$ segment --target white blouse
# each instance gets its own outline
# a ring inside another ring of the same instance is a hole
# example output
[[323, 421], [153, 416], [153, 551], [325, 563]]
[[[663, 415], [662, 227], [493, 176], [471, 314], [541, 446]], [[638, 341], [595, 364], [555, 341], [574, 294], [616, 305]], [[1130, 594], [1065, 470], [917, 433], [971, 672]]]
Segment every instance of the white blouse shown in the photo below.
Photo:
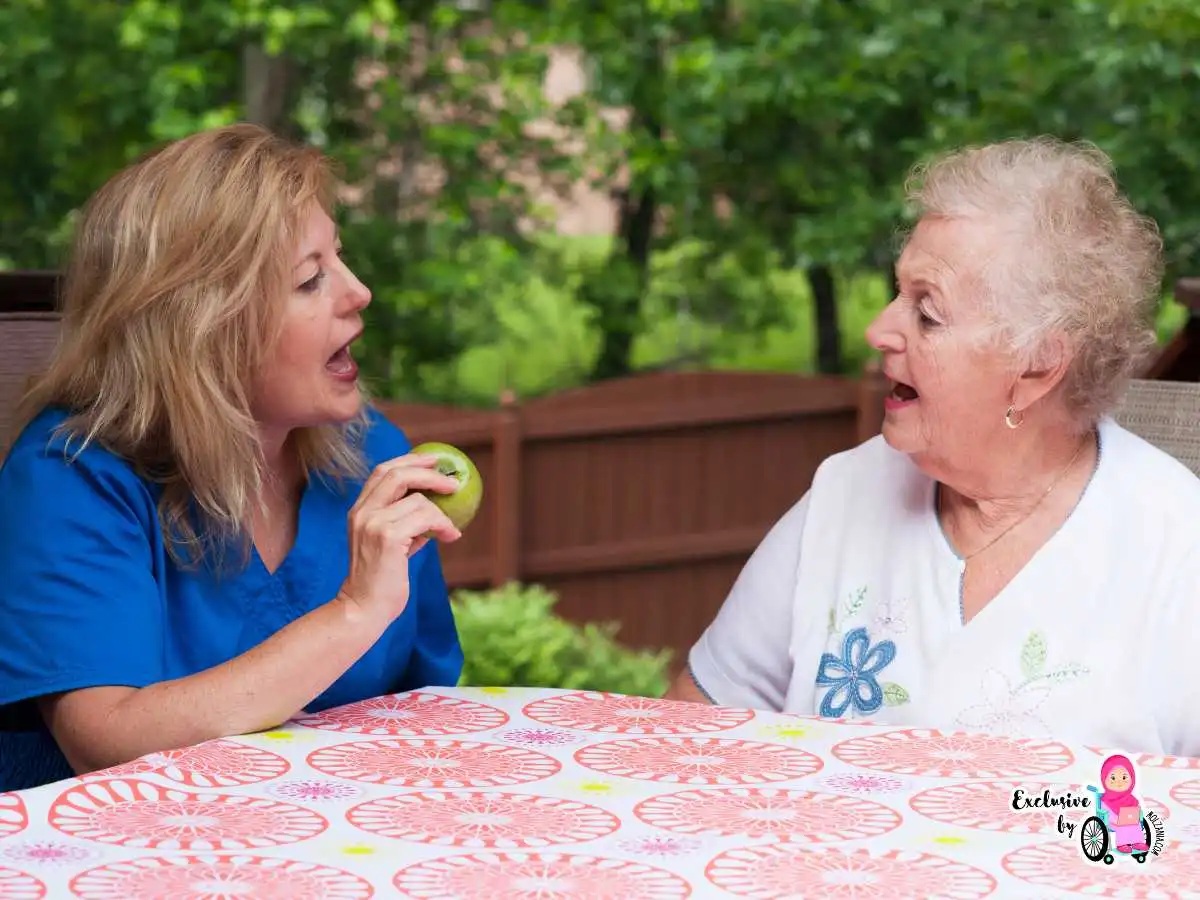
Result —
[[1092, 479], [1071, 517], [1009, 584], [967, 624], [963, 624], [960, 591], [965, 565], [946, 540], [935, 512], [935, 482], [879, 437], [824, 461], [805, 496], [778, 521], [744, 568], [717, 617], [689, 653], [690, 669], [702, 691], [719, 704], [876, 721], [880, 723], [1055, 739], [1161, 755], [1200, 756], [1200, 483], [1185, 466], [1107, 418], [1100, 423], [1100, 459]]

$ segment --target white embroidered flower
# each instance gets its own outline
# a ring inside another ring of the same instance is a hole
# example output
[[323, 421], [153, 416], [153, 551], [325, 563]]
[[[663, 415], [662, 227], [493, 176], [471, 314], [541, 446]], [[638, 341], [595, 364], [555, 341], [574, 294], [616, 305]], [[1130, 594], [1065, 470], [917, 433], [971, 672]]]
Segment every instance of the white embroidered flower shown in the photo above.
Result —
[[888, 597], [876, 605], [872, 622], [872, 633], [883, 636], [903, 634], [906, 630], [907, 601], [902, 598]]
[[965, 709], [956, 717], [956, 724], [967, 730], [1010, 735], [1016, 737], [1047, 738], [1051, 736], [1048, 724], [1036, 713], [1051, 691], [1047, 683], [1026, 683], [1015, 689], [1004, 674], [994, 669], [988, 669], [980, 680], [982, 702]]

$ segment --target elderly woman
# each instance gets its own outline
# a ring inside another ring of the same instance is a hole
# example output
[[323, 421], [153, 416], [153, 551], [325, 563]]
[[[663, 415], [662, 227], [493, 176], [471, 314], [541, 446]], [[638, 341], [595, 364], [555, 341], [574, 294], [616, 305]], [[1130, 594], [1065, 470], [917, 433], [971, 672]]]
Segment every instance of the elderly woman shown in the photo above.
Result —
[[246, 125], [201, 133], [175, 143], [121, 171], [91, 199], [79, 224], [65, 285], [64, 334], [55, 358], [25, 396], [23, 423], [0, 472], [0, 790], [21, 789], [128, 761], [144, 754], [272, 727], [296, 714], [426, 685], [456, 684], [463, 662], [434, 538], [451, 541], [460, 533], [423, 492], [452, 492], [456, 485], [411, 450], [404, 435], [365, 403], [349, 346], [360, 336], [370, 293], [346, 265], [333, 219], [331, 176], [321, 155]]
[[912, 198], [922, 212], [897, 264], [899, 293], [867, 331], [892, 384], [880, 436], [822, 463], [807, 493], [777, 522], [744, 568], [718, 615], [690, 652], [689, 665], [669, 694], [672, 698], [890, 723], [1065, 739], [1150, 753], [1200, 755], [1200, 615], [1200, 482], [1184, 466], [1119, 426], [1109, 414], [1155, 340], [1150, 323], [1161, 283], [1158, 231], [1120, 195], [1107, 159], [1093, 149], [1047, 140], [1011, 142], [949, 154], [919, 171]]

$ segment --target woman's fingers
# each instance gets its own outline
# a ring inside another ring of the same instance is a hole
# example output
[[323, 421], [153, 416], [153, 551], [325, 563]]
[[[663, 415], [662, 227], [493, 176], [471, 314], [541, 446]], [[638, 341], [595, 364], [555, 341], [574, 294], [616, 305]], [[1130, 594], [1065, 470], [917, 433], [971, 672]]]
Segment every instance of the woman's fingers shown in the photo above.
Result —
[[435, 458], [407, 456], [380, 465], [366, 482], [355, 504], [355, 508], [363, 509], [387, 506], [414, 490], [426, 490], [442, 493], [453, 493], [458, 487], [458, 482], [452, 477], [438, 473], [433, 467], [436, 463]]
[[396, 469], [405, 467], [431, 469], [436, 464], [433, 456], [413, 454], [406, 454], [379, 464], [374, 468], [364, 483], [357, 500], [355, 506], [360, 507], [366, 503], [382, 481]]
[[461, 533], [444, 513], [428, 498], [419, 494], [411, 494], [383, 510], [384, 519], [397, 535], [410, 536], [424, 544], [430, 535], [448, 543], [461, 537]]
[[397, 547], [411, 543], [408, 551], [410, 555], [426, 543], [430, 536], [449, 542], [461, 538], [461, 533], [441, 510], [422, 494], [411, 494], [388, 506], [364, 511], [361, 517], [361, 528], [365, 535], [370, 536], [377, 545], [384, 547]]

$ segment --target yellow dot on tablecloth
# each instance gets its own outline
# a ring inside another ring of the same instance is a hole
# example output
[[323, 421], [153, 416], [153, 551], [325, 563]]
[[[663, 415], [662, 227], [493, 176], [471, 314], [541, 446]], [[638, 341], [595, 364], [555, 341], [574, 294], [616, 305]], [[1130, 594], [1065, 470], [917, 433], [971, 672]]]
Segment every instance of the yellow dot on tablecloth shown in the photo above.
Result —
[[937, 836], [932, 839], [935, 843], [947, 845], [959, 845], [967, 843], [966, 839], [958, 836], [948, 835]]
[[505, 695], [509, 693], [509, 689], [502, 687], [484, 687], [480, 689], [483, 694], [501, 695]]
[[611, 793], [615, 789], [611, 783], [586, 781], [581, 783], [577, 786], [579, 790], [591, 793]]
[[295, 735], [293, 732], [285, 731], [272, 731], [262, 733], [262, 737], [270, 740], [287, 741], [295, 740]]
[[812, 737], [820, 731], [810, 726], [795, 724], [796, 725], [783, 725], [769, 726], [762, 729], [762, 734], [781, 740], [794, 740], [803, 738]]
[[369, 845], [361, 844], [356, 845], [350, 845], [342, 848], [342, 852], [347, 855], [352, 855], [361, 856], [372, 855], [377, 852], [375, 848]]

